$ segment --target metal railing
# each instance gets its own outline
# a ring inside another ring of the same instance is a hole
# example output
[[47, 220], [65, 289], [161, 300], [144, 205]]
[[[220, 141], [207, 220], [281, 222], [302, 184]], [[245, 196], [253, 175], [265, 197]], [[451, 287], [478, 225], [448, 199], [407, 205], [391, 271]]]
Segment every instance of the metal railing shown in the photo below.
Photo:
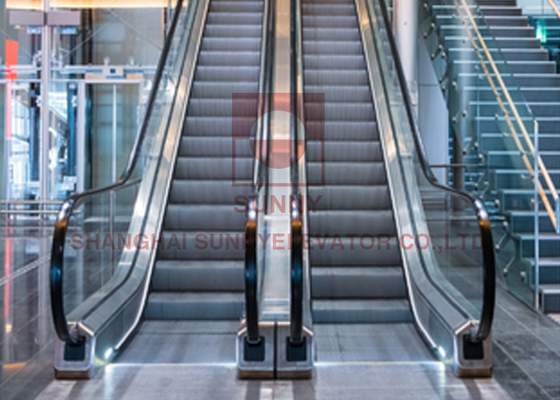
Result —
[[550, 5], [557, 16], [560, 20], [560, 11], [556, 5], [553, 0], [547, 0]]
[[[45, 207], [52, 206], [58, 206], [62, 205], [63, 201], [59, 200], [1, 200], [0, 204], [5, 206], [6, 209], [0, 210], [0, 214], [7, 215], [37, 215], [58, 214], [58, 210], [50, 210]], [[37, 209], [18, 209], [20, 208], [13, 209], [12, 206], [37, 206]]]
[[[470, 41], [479, 56], [481, 66], [495, 96], [499, 106], [503, 113], [508, 127], [516, 146], [520, 152], [524, 165], [529, 173], [537, 183], [536, 185], [540, 198], [557, 233], [560, 233], [560, 226], [557, 221], [560, 214], [560, 202], [558, 193], [545, 165], [540, 156], [535, 152], [535, 148], [530, 138], [526, 128], [505, 84], [501, 74], [472, 14], [466, 0], [454, 0], [455, 6], [462, 21]], [[518, 128], [531, 154], [537, 160], [534, 164], [538, 166], [542, 173], [543, 178], [551, 194], [555, 207], [553, 208], [545, 191], [522, 143], [517, 131]], [[498, 86], [501, 90], [507, 104], [513, 114], [513, 119], [517, 125], [517, 129], [514, 124], [502, 99], [502, 95], [499, 93]], [[480, 44], [497, 82], [495, 82], [485, 60], [480, 53], [480, 48], [477, 44], [477, 39]], [[469, 28], [469, 25], [473, 29], [476, 36], [475, 38]], [[538, 124], [535, 120], [536, 129], [538, 130]]]

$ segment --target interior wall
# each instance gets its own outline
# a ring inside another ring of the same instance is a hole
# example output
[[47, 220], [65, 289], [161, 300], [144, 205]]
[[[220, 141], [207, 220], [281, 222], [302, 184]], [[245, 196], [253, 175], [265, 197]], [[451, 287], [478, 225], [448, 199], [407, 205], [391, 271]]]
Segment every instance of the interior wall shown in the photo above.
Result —
[[[418, 120], [419, 128], [423, 138], [425, 148], [429, 162], [433, 165], [438, 164], [449, 164], [449, 116], [446, 103], [433, 67], [431, 61], [430, 56], [423, 39], [419, 36], [417, 45], [418, 71]], [[434, 173], [440, 182], [448, 182], [447, 169], [434, 169]]]

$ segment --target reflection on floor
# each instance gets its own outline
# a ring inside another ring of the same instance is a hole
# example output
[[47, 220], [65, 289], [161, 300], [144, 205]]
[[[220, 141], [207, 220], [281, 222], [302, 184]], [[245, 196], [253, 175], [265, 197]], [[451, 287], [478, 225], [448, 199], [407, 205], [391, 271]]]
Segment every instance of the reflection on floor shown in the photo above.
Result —
[[438, 363], [380, 363], [376, 364], [343, 364], [335, 366], [318, 364], [313, 380], [275, 381], [252, 381], [236, 379], [235, 366], [175, 365], [129, 365], [112, 365], [106, 368], [92, 380], [88, 382], [58, 381], [48, 386], [37, 399], [92, 399], [107, 398], [130, 399], [229, 399], [337, 399], [434, 399], [438, 398], [467, 399], [485, 398], [490, 399], [508, 399], [507, 395], [494, 380], [470, 380], [460, 381]]
[[4, 266], [0, 272], [0, 312], [1, 318], [0, 341], [0, 358], [2, 365], [0, 372], [0, 399], [30, 399], [36, 397], [53, 378], [52, 364], [53, 360], [53, 352], [52, 341], [54, 333], [50, 314], [48, 278], [49, 274], [48, 265], [51, 244], [52, 224], [42, 226], [5, 226], [0, 229], [0, 255]]
[[[310, 381], [241, 381], [236, 379], [234, 349], [236, 323], [216, 324], [211, 335], [200, 335], [200, 324], [144, 323], [136, 336], [114, 363], [102, 370], [91, 381], [54, 381], [53, 376], [53, 330], [49, 308], [48, 265], [52, 227], [38, 228], [2, 229], [0, 236], [0, 250], [5, 264], [0, 276], [1, 315], [0, 344], [0, 399], [139, 399], [185, 398], [206, 399], [245, 399], [284, 398], [313, 399], [390, 398], [394, 399], [473, 398], [560, 399], [560, 326], [547, 317], [531, 310], [500, 287], [498, 293], [495, 326], [493, 334], [495, 355], [494, 379], [472, 380], [458, 380], [440, 363], [435, 361], [410, 326], [391, 325], [389, 334], [378, 325], [356, 325], [344, 331], [333, 325], [317, 325], [317, 365], [314, 378]], [[376, 343], [364, 342], [363, 337], [377, 337]], [[197, 347], [214, 350], [211, 354], [198, 352]], [[466, 276], [456, 278], [468, 281]]]

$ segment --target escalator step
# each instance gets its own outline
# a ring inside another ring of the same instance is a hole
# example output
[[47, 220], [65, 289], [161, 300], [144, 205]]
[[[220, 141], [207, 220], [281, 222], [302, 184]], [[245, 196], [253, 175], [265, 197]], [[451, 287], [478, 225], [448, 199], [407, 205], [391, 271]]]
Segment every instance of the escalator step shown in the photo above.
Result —
[[192, 261], [211, 260], [215, 261], [228, 260], [244, 260], [245, 255], [244, 248], [244, 237], [242, 232], [228, 231], [180, 231], [171, 230], [167, 231], [163, 231], [160, 238], [158, 260], [178, 260]]
[[399, 299], [366, 300], [362, 299], [358, 300], [315, 300], [313, 303], [313, 319], [315, 323], [381, 323], [412, 322], [412, 315], [407, 301]]
[[[232, 136], [240, 136], [248, 139], [256, 121], [254, 116], [250, 117], [240, 116], [235, 116], [235, 130], [231, 115], [231, 111], [229, 111], [229, 116], [189, 116], [186, 121], [185, 131], [185, 135], [204, 136], [217, 136], [226, 137], [232, 140]], [[229, 106], [231, 109], [231, 100]], [[210, 113], [210, 111], [206, 111], [205, 112]], [[253, 111], [249, 109], [248, 111]]]
[[310, 56], [304, 58], [304, 62], [307, 66], [304, 72], [304, 80], [306, 85], [368, 85], [367, 72], [361, 67], [365, 68], [363, 57], [345, 56], [340, 57], [334, 56]]
[[232, 25], [219, 25], [215, 24], [206, 26], [204, 32], [204, 37], [214, 37], [229, 38], [233, 37], [240, 38], [251, 38], [261, 37], [262, 33], [262, 29], [261, 25], [241, 25], [239, 26], [234, 24]]
[[182, 157], [178, 156], [175, 169], [175, 178], [180, 179], [207, 180], [223, 180], [232, 179], [235, 173], [236, 179], [251, 180], [253, 171], [253, 159], [239, 157], [231, 158]]
[[[310, 237], [309, 249], [312, 265], [334, 266], [341, 265], [366, 266], [371, 265], [400, 265], [400, 251], [397, 237], [388, 237], [385, 235], [376, 236], [366, 235], [362, 235], [357, 238], [347, 237], [342, 235], [337, 232], [333, 232], [328, 236], [323, 235]], [[310, 220], [311, 227], [314, 220]]]
[[313, 40], [314, 41], [307, 40], [303, 40], [303, 49], [306, 55], [316, 54], [327, 55], [352, 55], [357, 53], [360, 51], [362, 44], [358, 41], [351, 41], [345, 42], [341, 41]]
[[252, 192], [252, 181], [237, 181], [235, 185], [231, 179], [220, 181], [208, 181], [204, 183], [204, 190], [200, 190], [200, 182], [189, 180], [181, 180], [175, 179], [172, 184], [169, 200], [171, 203], [180, 204], [230, 204], [245, 200], [245, 203]]
[[157, 261], [152, 280], [152, 290], [157, 291], [240, 291], [244, 290], [244, 261], [162, 261]]
[[231, 158], [234, 154], [237, 157], [248, 157], [252, 158], [254, 153], [248, 140], [239, 140], [235, 142], [230, 138], [199, 136], [184, 136], [181, 141], [179, 156], [185, 156], [183, 157], [194, 156], [211, 158], [216, 157], [227, 157]]
[[194, 85], [200, 81], [222, 81], [232, 83], [240, 81], [245, 82], [258, 82], [259, 76], [259, 66], [254, 66], [242, 68], [238, 68], [230, 66], [198, 66], [195, 73]]
[[313, 76], [316, 75], [308, 70], [329, 71], [334, 71], [336, 75], [343, 74], [343, 77], [333, 82], [326, 80], [325, 83], [329, 83], [334, 85], [339, 84], [339, 85], [344, 84], [348, 85], [357, 84], [353, 81], [349, 81], [345, 78], [352, 75], [344, 72], [351, 72], [355, 75], [359, 75], [359, 84], [367, 84], [367, 75], [365, 70], [366, 66], [364, 58], [362, 56], [350, 55], [341, 55], [339, 56], [330, 54], [332, 55], [309, 55], [303, 56], [303, 61], [306, 65], [306, 69], [303, 74], [304, 78], [306, 84], [315, 84], [316, 79], [321, 78]]
[[[183, 230], [203, 232], [208, 231], [227, 231], [242, 232], [245, 228], [245, 207], [233, 204], [225, 205], [206, 205], [176, 204], [168, 203], [164, 224], [164, 230]], [[207, 218], [210, 214], [213, 218]]]
[[242, 314], [243, 308], [244, 296], [242, 292], [155, 292], [150, 295], [145, 311], [145, 319], [161, 319], [174, 320], [178, 319], [205, 320], [238, 320]]
[[[384, 210], [373, 210], [369, 211], [359, 210], [355, 211], [353, 210], [343, 211], [339, 210], [317, 211], [312, 214], [312, 223], [309, 228], [311, 236], [327, 235], [334, 232], [340, 235], [372, 235], [376, 236], [381, 235], [393, 236], [396, 235], [396, 230], [392, 210], [389, 208]], [[360, 252], [360, 246], [356, 247]]]
[[327, 40], [336, 41], [334, 40], [343, 41], [356, 41], [361, 40], [360, 33], [358, 30], [354, 29], [340, 28], [336, 29], [330, 28], [303, 28], [303, 38], [306, 40]]
[[212, 51], [202, 50], [199, 55], [199, 62], [201, 65], [224, 66], [235, 66], [239, 67], [252, 66], [258, 66], [260, 61], [260, 55], [258, 52], [248, 51], [240, 51], [236, 52], [232, 51]]
[[[191, 117], [232, 117], [232, 99], [208, 99], [192, 98], [189, 103], [187, 118]], [[236, 116], [238, 115], [248, 117], [256, 117], [257, 109], [257, 99], [247, 99], [243, 98], [235, 102], [235, 107]]]
[[314, 266], [311, 271], [312, 275], [312, 291], [315, 299], [327, 299], [386, 298], [406, 298], [406, 287], [402, 268], [399, 266], [372, 266], [356, 267], [342, 266], [330, 267]]
[[314, 103], [306, 102], [305, 107], [306, 115], [310, 115], [310, 120], [313, 120], [313, 116], [319, 115], [318, 110], [324, 109], [324, 116], [326, 121], [370, 121], [375, 120], [375, 114], [371, 102], [357, 103], [338, 102], [318, 103]]
[[323, 183], [329, 185], [377, 185], [386, 183], [386, 178], [384, 166], [382, 162], [353, 162], [349, 163], [345, 162], [330, 163], [316, 162], [308, 162], [308, 178], [309, 182], [318, 183]]
[[231, 13], [250, 12], [263, 12], [263, 1], [251, 1], [245, 0], [241, 1], [219, 0], [213, 0], [210, 5], [210, 12], [227, 12]]
[[221, 25], [236, 24], [237, 29], [238, 27], [246, 25], [254, 25], [258, 26], [262, 20], [262, 12], [220, 12], [216, 10], [209, 13], [207, 19], [208, 28], [213, 25]]
[[366, 85], [351, 85], [347, 86], [335, 85], [305, 85], [306, 93], [324, 93], [326, 103], [327, 102], [367, 102], [372, 103], [370, 88]]
[[329, 16], [333, 15], [344, 16], [355, 16], [355, 11], [354, 7], [352, 3], [345, 3], [341, 4], [302, 4], [302, 15], [311, 15], [316, 16], [320, 15]]
[[321, 138], [317, 140], [335, 140], [340, 141], [344, 140], [348, 141], [357, 140], [378, 140], [379, 136], [378, 133], [376, 121], [365, 121], [361, 122], [351, 121], [335, 121], [307, 120], [306, 125], [308, 138]]
[[306, 156], [308, 161], [343, 161], [349, 162], [382, 161], [382, 156], [380, 143], [372, 141], [330, 141], [326, 142], [318, 141], [307, 142], [306, 151]]
[[302, 18], [304, 26], [309, 27], [334, 28], [351, 28], [356, 26], [357, 20], [356, 16], [327, 16], [303, 15]]
[[[388, 189], [386, 185], [341, 186], [308, 187], [308, 192], [310, 204], [308, 206], [311, 213], [315, 210], [358, 210], [387, 209], [391, 207], [391, 201]], [[352, 197], [347, 194], [352, 192]]]
[[226, 99], [232, 102], [232, 93], [257, 93], [258, 89], [258, 82], [251, 81], [245, 82], [235, 82], [206, 81], [202, 82], [193, 82], [192, 94], [193, 98], [206, 98]]
[[206, 38], [202, 40], [201, 49], [205, 51], [228, 51], [255, 52], [260, 52], [260, 38]]

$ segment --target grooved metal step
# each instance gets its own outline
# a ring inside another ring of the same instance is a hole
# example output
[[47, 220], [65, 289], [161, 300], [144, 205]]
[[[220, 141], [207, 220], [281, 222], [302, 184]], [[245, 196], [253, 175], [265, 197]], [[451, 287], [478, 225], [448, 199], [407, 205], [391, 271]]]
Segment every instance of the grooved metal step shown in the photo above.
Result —
[[391, 300], [387, 299], [379, 300], [344, 300], [339, 299], [335, 300], [315, 300], [313, 303], [313, 318], [316, 323], [342, 323], [346, 324], [359, 323], [383, 323], [412, 322], [412, 317], [407, 300]]
[[346, 266], [326, 267], [317, 265], [312, 268], [312, 291], [315, 299], [333, 299], [340, 298], [344, 299], [361, 298], [402, 298], [406, 297], [406, 288], [403, 273], [401, 266], [375, 266], [353, 267]]
[[242, 230], [234, 231], [192, 231], [164, 230], [160, 238], [158, 260], [184, 260], [188, 261], [201, 260], [244, 260], [244, 238]]
[[[319, 235], [325, 235], [334, 232], [341, 235], [375, 235], [373, 236], [384, 235], [391, 236], [396, 235], [396, 230], [392, 210], [390, 208], [386, 209], [366, 211], [362, 210], [351, 210], [347, 211], [339, 210], [319, 210], [313, 213], [312, 217], [313, 223], [310, 229], [310, 234], [314, 236]], [[359, 219], [360, 223], [356, 224]]]
[[225, 291], [229, 290], [244, 291], [244, 262], [242, 261], [186, 261], [157, 261], [152, 280], [152, 290], [160, 292], [165, 291]]
[[[207, 205], [177, 204], [169, 203], [164, 222], [164, 229], [169, 230], [177, 230], [184, 229], [190, 231], [229, 231], [238, 232], [245, 223], [245, 211], [244, 207], [235, 204], [223, 205]], [[212, 219], [207, 217], [212, 214]]]
[[153, 292], [149, 297], [144, 314], [146, 319], [189, 320], [237, 320], [241, 318], [244, 301], [244, 292]]
[[[313, 203], [308, 206], [311, 213], [316, 210], [360, 210], [387, 209], [391, 207], [391, 201], [388, 189], [386, 185], [375, 185], [361, 186], [340, 185], [340, 186], [308, 187], [309, 200]], [[347, 194], [352, 192], [352, 197]]]

